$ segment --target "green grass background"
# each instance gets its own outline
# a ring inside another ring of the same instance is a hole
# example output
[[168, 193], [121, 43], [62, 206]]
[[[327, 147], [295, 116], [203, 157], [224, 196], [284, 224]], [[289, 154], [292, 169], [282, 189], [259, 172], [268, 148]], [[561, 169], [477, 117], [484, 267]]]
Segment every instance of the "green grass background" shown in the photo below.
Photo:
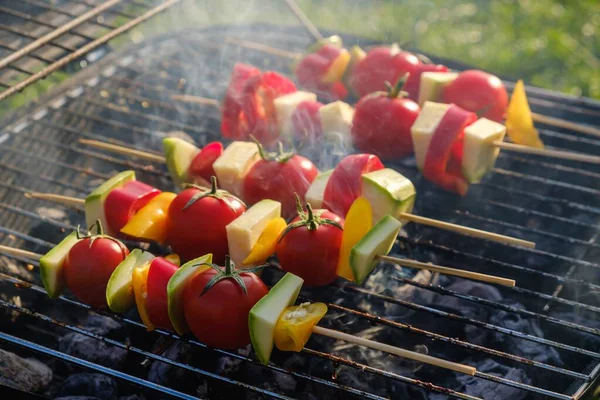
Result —
[[[516, 79], [521, 78], [528, 84], [573, 94], [600, 99], [600, 0], [327, 0], [297, 0], [298, 4], [318, 27], [358, 35], [388, 43], [397, 42], [438, 56], [460, 60], [500, 75]], [[298, 25], [297, 21], [283, 0], [183, 0], [180, 4], [112, 42], [111, 46], [118, 48], [164, 32], [193, 27], [200, 28], [215, 25], [263, 22], [285, 25]], [[0, 109], [12, 108], [24, 104], [69, 76], [64, 73], [57, 73], [45, 81], [10, 99], [8, 104], [0, 105]], [[130, 11], [140, 12], [132, 6]]]

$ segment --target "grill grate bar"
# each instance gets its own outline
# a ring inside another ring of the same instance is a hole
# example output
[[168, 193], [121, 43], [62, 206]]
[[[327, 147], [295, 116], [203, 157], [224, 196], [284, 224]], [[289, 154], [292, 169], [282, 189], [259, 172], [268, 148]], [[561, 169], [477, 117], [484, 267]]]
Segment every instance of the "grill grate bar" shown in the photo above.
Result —
[[[110, 13], [132, 19], [133, 18], [135, 18], [135, 15], [126, 12], [121, 10], [113, 9], [108, 9], [107, 12]], [[97, 6], [99, 4], [90, 1], [84, 0], [67, 0], [68, 2], [78, 4], [82, 4], [84, 5], [92, 8]]]
[[476, 371], [474, 376], [492, 381], [516, 388], [528, 390], [541, 395], [558, 399], [569, 400], [573, 400], [572, 396], [562, 394], [547, 390], [537, 387], [520, 383], [515, 385], [515, 382], [495, 375]]
[[534, 342], [552, 347], [558, 348], [598, 359], [600, 357], [600, 353], [584, 349], [554, 341], [509, 329], [499, 326], [436, 309], [431, 307], [425, 306], [388, 296], [366, 290], [359, 287], [349, 286], [345, 286], [335, 283], [333, 285], [343, 289], [367, 295], [374, 298], [387, 302], [395, 304], [414, 310], [424, 312], [448, 319], [457, 321], [507, 335]]
[[558, 186], [565, 189], [587, 193], [596, 195], [600, 196], [600, 190], [595, 189], [582, 186], [540, 177], [535, 176], [521, 173], [500, 168], [494, 168], [492, 171], [497, 174], [509, 176], [514, 179], [515, 178], [532, 181], [543, 184], [548, 185], [553, 185]]
[[[72, 17], [78, 17], [78, 14], [69, 11], [62, 8], [57, 7], [50, 4], [46, 3], [36, 0], [21, 0], [21, 2], [32, 5], [39, 8], [54, 12], [55, 13]], [[103, 22], [98, 21], [98, 17], [97, 19], [87, 21], [87, 22], [109, 29], [114, 29], [115, 27], [114, 25], [110, 25]]]
[[[327, 359], [353, 366], [355, 369], [365, 370], [378, 375], [384, 376], [404, 382], [411, 383], [412, 379], [404, 376], [350, 361], [333, 355], [328, 353], [322, 353], [306, 348], [302, 352], [318, 355], [320, 358]], [[266, 368], [278, 372], [287, 374], [355, 394], [365, 396], [370, 395], [370, 398], [378, 399], [382, 398], [360, 390], [303, 373], [296, 372], [269, 364]], [[0, 273], [0, 278], [15, 285], [20, 288], [27, 289], [46, 295], [45, 289], [22, 280], [2, 273]], [[206, 345], [198, 341], [180, 337], [175, 334], [157, 328], [154, 332], [163, 336], [175, 338], [198, 347], [209, 349]], [[125, 317], [100, 310], [93, 310], [99, 314], [110, 317], [145, 330], [147, 328], [141, 323]], [[212, 350], [224, 355], [257, 365], [264, 366], [249, 357], [225, 350], [209, 348]], [[452, 392], [454, 396], [466, 399], [478, 399], [477, 397], [473, 397], [441, 387], [427, 383], [429, 389], [435, 391], [443, 393]], [[57, 299], [79, 307], [92, 310], [90, 306], [68, 298], [61, 296]], [[94, 334], [86, 330], [80, 328], [74, 327], [79, 333], [93, 337], [110, 343], [110, 339]], [[40, 317], [45, 319], [54, 324], [70, 329], [69, 326], [54, 320], [40, 313]], [[11, 308], [20, 307], [10, 303], [0, 300], [0, 305], [7, 306]], [[29, 315], [33, 313], [39, 314], [24, 308], [23, 311]], [[149, 352], [148, 358], [153, 358], [154, 354]]]
[[[0, 25], [0, 30], [6, 31], [29, 39], [34, 40], [40, 39], [36, 36], [32, 35], [29, 33], [20, 29], [5, 25]], [[67, 52], [71, 52], [76, 50], [75, 48], [69, 45], [59, 43], [52, 41], [47, 44], [59, 48]]]
[[460, 293], [443, 287], [430, 284], [425, 284], [404, 278], [392, 277], [392, 279], [402, 283], [428, 290], [439, 294], [451, 296], [471, 302], [513, 313], [545, 321], [571, 329], [592, 334], [597, 336], [600, 335], [600, 329], [592, 328], [566, 321], [546, 315], [523, 309], [518, 308], [504, 304], [491, 301], [487, 299], [475, 296]]
[[18, 174], [27, 176], [29, 178], [42, 181], [49, 182], [53, 183], [57, 185], [68, 189], [87, 194], [88, 190], [87, 189], [78, 187], [68, 183], [56, 180], [45, 175], [41, 175], [25, 170], [16, 167], [5, 163], [2, 161], [0, 161], [0, 167]]
[[[43, 56], [32, 53], [31, 53], [26, 56], [34, 58], [45, 63], [51, 63], [55, 61], [51, 59]], [[16, 51], [20, 48], [4, 43], [0, 43], [0, 48], [3, 48], [12, 51]]]
[[[292, 399], [274, 392], [266, 390], [231, 379], [182, 363], [178, 362], [151, 352], [146, 351], [94, 333], [67, 323], [57, 321], [43, 314], [39, 313], [0, 299], [0, 305], [4, 307], [28, 316], [69, 330], [74, 332], [106, 343], [112, 346], [120, 348], [143, 356], [158, 361], [199, 374], [205, 377], [218, 380], [275, 398], [285, 400]], [[379, 397], [371, 397], [375, 399], [384, 399]]]
[[[372, 321], [376, 321], [388, 326], [399, 328], [423, 335], [438, 340], [443, 340], [450, 343], [457, 344], [462, 343], [463, 346], [503, 357], [507, 357], [515, 361], [542, 368], [566, 375], [572, 376], [583, 379], [589, 379], [589, 377], [579, 373], [537, 362], [520, 357], [511, 355], [491, 349], [463, 342], [430, 332], [425, 331], [411, 326], [391, 321], [366, 313], [349, 309], [338, 305], [330, 304], [331, 308], [353, 313], [366, 318]], [[0, 273], [0, 277], [13, 283], [27, 283], [25, 282], [18, 282], [21, 280]], [[502, 328], [498, 327], [500, 332], [507, 331], [513, 333], [518, 337], [527, 336], [539, 339], [539, 338]], [[395, 304], [405, 303], [417, 307], [424, 307], [402, 300], [391, 298]], [[360, 292], [372, 296], [381, 296], [375, 293], [361, 289]], [[45, 293], [44, 289], [40, 287], [34, 287], [40, 292]], [[507, 382], [511, 382], [511, 385], [521, 385], [517, 382], [506, 380]], [[493, 326], [480, 321], [470, 320], [478, 323]], [[450, 294], [458, 297], [454, 292]], [[52, 223], [52, 219], [46, 221]], [[538, 389], [532, 386], [532, 390]], [[84, 307], [89, 307], [82, 304], [80, 305]], [[108, 316], [114, 316], [111, 314], [107, 313]], [[538, 392], [547, 395], [545, 392]], [[409, 281], [407, 283], [411, 284], [413, 282]], [[387, 296], [382, 296], [382, 298], [387, 298]], [[567, 347], [574, 348], [572, 345]], [[468, 318], [460, 317], [466, 320]], [[48, 247], [52, 247], [51, 243]], [[164, 334], [170, 335], [168, 332]], [[589, 353], [588, 355], [597, 353]]]
[[0, 340], [4, 342], [10, 343], [60, 360], [69, 362], [94, 371], [134, 384], [138, 386], [148, 388], [176, 398], [187, 400], [197, 400], [196, 396], [190, 396], [164, 386], [158, 385], [146, 380], [109, 368], [48, 348], [23, 339], [18, 338], [0, 331]]
[[337, 304], [327, 303], [328, 308], [351, 314], [368, 320], [372, 322], [397, 329], [425, 336], [433, 340], [437, 340], [455, 345], [472, 350], [507, 359], [516, 362], [544, 369], [586, 381], [590, 379], [588, 375], [558, 367], [497, 350], [464, 341], [421, 329], [414, 326], [395, 321], [382, 317], [352, 309]]

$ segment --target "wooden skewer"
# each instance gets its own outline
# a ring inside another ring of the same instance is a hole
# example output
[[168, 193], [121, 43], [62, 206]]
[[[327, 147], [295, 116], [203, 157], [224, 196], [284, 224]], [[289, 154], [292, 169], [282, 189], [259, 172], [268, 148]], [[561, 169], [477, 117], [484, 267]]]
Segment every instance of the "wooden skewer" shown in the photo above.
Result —
[[539, 155], [549, 157], [582, 162], [596, 164], [600, 164], [600, 156], [596, 156], [587, 154], [543, 148], [537, 148], [501, 141], [494, 141], [493, 144], [503, 150], [526, 154]]
[[514, 287], [516, 283], [515, 280], [484, 274], [453, 268], [446, 267], [428, 263], [420, 262], [415, 260], [405, 259], [387, 256], [378, 256], [380, 260], [388, 262], [402, 266], [411, 268], [427, 270], [440, 273], [447, 275], [456, 276], [478, 281], [497, 284], [510, 287]]
[[506, 244], [522, 246], [528, 248], [535, 248], [536, 244], [533, 242], [508, 236], [502, 235], [487, 231], [477, 229], [455, 224], [406, 213], [401, 213], [399, 218], [420, 224], [430, 226], [449, 231], [460, 233], [464, 235], [480, 238], [492, 241]]
[[477, 372], [476, 368], [463, 364], [453, 362], [393, 346], [364, 338], [318, 326], [312, 328], [313, 333], [348, 342], [384, 352], [435, 366], [466, 374], [472, 376]]
[[27, 258], [33, 260], [38, 260], [43, 256], [40, 254], [36, 253], [16, 248], [2, 245], [0, 245], [0, 252], [3, 253], [19, 257]]
[[593, 136], [600, 137], [600, 129], [593, 127], [593, 126], [581, 124], [566, 120], [552, 117], [532, 112], [532, 117], [535, 122], [538, 122], [543, 124], [561, 128], [568, 129]]
[[79, 209], [83, 209], [85, 204], [85, 200], [73, 197], [67, 196], [48, 193], [30, 192], [25, 193], [25, 197], [50, 201]]
[[221, 106], [219, 101], [215, 99], [197, 96], [191, 95], [183, 95], [175, 94], [171, 95], [171, 99], [177, 101], [182, 101], [182, 102], [214, 106], [220, 109]]
[[[480, 238], [505, 244], [517, 245], [529, 248], [535, 248], [535, 243], [533, 242], [472, 228], [419, 216], [412, 214], [404, 213], [399, 217], [413, 222], [463, 234], [474, 237]], [[144, 158], [153, 161], [159, 161], [157, 156], [151, 153], [147, 153], [148, 157], [142, 151], [121, 146], [118, 146], [94, 140], [80, 139], [80, 143], [100, 148], [135, 157]], [[160, 161], [165, 162], [164, 157]]]
[[[315, 326], [312, 330], [313, 333], [363, 346], [423, 363], [454, 371], [459, 372], [473, 376], [477, 372], [476, 368], [466, 365], [449, 361], [382, 343], [376, 341], [321, 327]], [[0, 253], [2, 253], [38, 261], [44, 255], [28, 251], [11, 247], [0, 245]]]
[[166, 158], [163, 156], [144, 151], [113, 144], [100, 141], [96, 140], [86, 139], [79, 139], [79, 143], [93, 147], [114, 152], [115, 153], [144, 159], [149, 161], [161, 163], [166, 163]]

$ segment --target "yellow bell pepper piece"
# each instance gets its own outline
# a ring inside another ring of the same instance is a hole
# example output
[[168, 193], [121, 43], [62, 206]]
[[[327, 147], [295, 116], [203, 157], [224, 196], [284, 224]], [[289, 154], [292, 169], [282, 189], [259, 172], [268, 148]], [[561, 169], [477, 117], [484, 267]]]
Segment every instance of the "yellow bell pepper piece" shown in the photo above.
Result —
[[269, 222], [262, 233], [248, 256], [243, 260], [243, 265], [250, 265], [264, 262], [269, 257], [275, 253], [276, 249], [277, 241], [280, 235], [285, 229], [287, 225], [286, 221], [282, 218], [278, 217]]
[[372, 227], [372, 209], [371, 205], [367, 199], [363, 197], [359, 197], [352, 204], [347, 214], [344, 224], [344, 228], [337, 270], [337, 275], [351, 281], [355, 281], [350, 264], [350, 253], [352, 249], [367, 233]]
[[164, 192], [155, 197], [146, 205], [137, 212], [121, 230], [122, 233], [132, 237], [164, 243], [166, 240], [166, 223], [169, 206], [176, 196], [176, 193]]
[[345, 49], [341, 49], [340, 53], [329, 68], [325, 75], [323, 76], [322, 81], [323, 83], [328, 84], [337, 82], [341, 80], [351, 59], [350, 53]]
[[514, 88], [506, 114], [506, 123], [507, 133], [512, 142], [518, 144], [538, 148], [544, 148], [544, 144], [539, 137], [538, 131], [534, 127], [532, 115], [527, 99], [524, 84], [522, 80], [518, 80]]
[[318, 323], [327, 312], [327, 306], [322, 303], [303, 303], [298, 306], [294, 306], [286, 308], [280, 317], [275, 328], [274, 339], [276, 347], [280, 350], [285, 351], [293, 351], [297, 352], [301, 351], [311, 335], [313, 327]]
[[181, 266], [181, 263], [180, 258], [177, 254], [173, 253], [171, 254], [169, 254], [164, 257], [165, 259], [173, 264], [179, 266], [177, 267]]
[[150, 268], [150, 262], [141, 267], [134, 269], [132, 275], [132, 283], [137, 309], [142, 320], [148, 331], [153, 331], [155, 327], [150, 320], [146, 307], [148, 273]]

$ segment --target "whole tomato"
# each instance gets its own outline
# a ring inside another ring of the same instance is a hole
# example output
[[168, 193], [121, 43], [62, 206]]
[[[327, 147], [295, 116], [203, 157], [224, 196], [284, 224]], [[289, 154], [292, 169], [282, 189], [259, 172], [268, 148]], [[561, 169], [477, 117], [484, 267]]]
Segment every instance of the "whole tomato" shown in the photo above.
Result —
[[503, 120], [508, 104], [508, 95], [502, 82], [498, 77], [479, 70], [468, 70], [459, 74], [457, 78], [443, 89], [443, 102], [455, 104], [465, 110], [477, 113], [480, 117], [484, 117], [499, 122]]
[[338, 215], [345, 217], [352, 203], [361, 195], [362, 185], [361, 176], [366, 173], [383, 169], [384, 165], [378, 157], [372, 154], [354, 154], [344, 157], [336, 167], [328, 180], [324, 193], [323, 204], [325, 208], [332, 211]]
[[69, 250], [63, 266], [66, 285], [79, 300], [95, 308], [103, 308], [107, 306], [106, 289], [108, 282], [114, 270], [129, 254], [129, 250], [118, 240], [104, 234], [98, 221], [98, 234], [84, 237]]
[[394, 161], [413, 153], [413, 146], [411, 132], [411, 127], [417, 118], [420, 110], [418, 104], [405, 97], [406, 93], [401, 91], [402, 81], [396, 87], [391, 89], [389, 93], [383, 92], [375, 92], [364, 97], [356, 104], [351, 133], [355, 145], [360, 151], [374, 154], [385, 161]]
[[254, 164], [246, 176], [243, 183], [243, 196], [250, 205], [265, 199], [270, 199], [278, 201], [282, 204], [282, 214], [285, 219], [292, 218], [295, 214], [295, 197], [297, 193], [303, 201], [308, 188], [318, 173], [317, 167], [308, 159], [293, 153], [284, 153], [281, 147], [279, 153], [266, 153], [261, 145], [257, 143], [261, 159]]
[[[196, 275], [186, 283], [183, 294], [184, 314], [191, 331], [200, 341], [212, 347], [227, 349], [234, 349], [248, 345], [250, 341], [248, 322], [248, 316], [251, 308], [264, 296], [268, 293], [268, 289], [258, 276], [251, 272], [257, 269], [236, 270], [231, 260], [227, 256], [224, 268], [212, 264], [210, 268]], [[214, 278], [214, 283], [210, 284]]]
[[355, 65], [349, 80], [350, 80], [351, 87], [356, 94], [361, 97], [377, 91], [382, 91], [386, 89], [385, 82], [393, 84], [407, 73], [412, 73], [417, 65], [420, 63], [418, 57], [411, 53], [402, 51], [396, 44], [389, 47], [377, 47], [369, 51], [366, 57], [359, 61]]
[[167, 242], [173, 250], [184, 262], [211, 252], [215, 261], [221, 263], [225, 260], [225, 256], [228, 252], [227, 236], [225, 227], [246, 210], [245, 204], [239, 199], [225, 191], [217, 189], [216, 177], [211, 177], [212, 189], [191, 186], [178, 194], [169, 207], [166, 229], [166, 236]]
[[276, 253], [282, 269], [286, 272], [290, 272], [304, 279], [304, 283], [309, 286], [322, 286], [333, 282], [337, 276], [337, 268], [343, 231], [343, 220], [337, 214], [324, 210], [313, 210], [308, 203], [306, 212], [302, 211], [288, 226], [277, 243]]

